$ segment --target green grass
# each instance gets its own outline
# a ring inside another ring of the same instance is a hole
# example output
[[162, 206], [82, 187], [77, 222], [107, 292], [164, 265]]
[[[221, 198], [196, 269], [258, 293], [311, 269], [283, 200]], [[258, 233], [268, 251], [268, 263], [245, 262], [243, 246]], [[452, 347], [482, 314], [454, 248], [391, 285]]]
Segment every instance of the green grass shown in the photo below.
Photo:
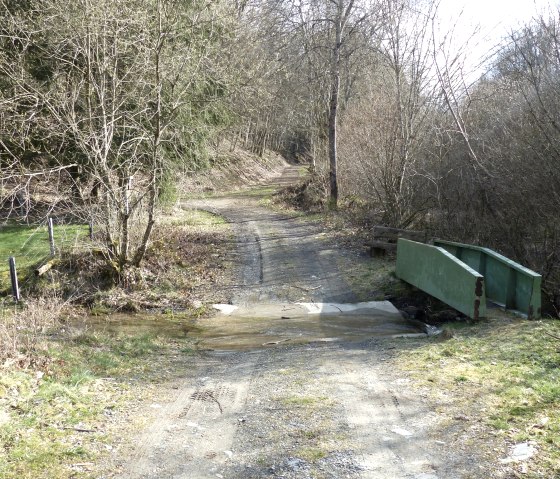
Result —
[[[24, 281], [31, 268], [50, 255], [50, 247], [47, 226], [1, 226], [0, 231], [0, 291], [10, 287], [9, 278], [9, 269], [8, 260], [11, 256], [15, 257], [20, 282]], [[54, 234], [55, 246], [58, 251], [81, 247], [87, 241], [88, 225], [62, 225], [54, 227]]]
[[184, 209], [179, 215], [175, 215], [172, 220], [168, 218], [168, 223], [174, 226], [209, 226], [226, 224], [226, 221], [223, 217], [204, 210]]
[[278, 187], [274, 186], [255, 186], [248, 189], [241, 190], [239, 191], [231, 192], [226, 196], [239, 197], [246, 197], [261, 198], [261, 201], [271, 200], [269, 199], [278, 191]]
[[320, 447], [302, 447], [297, 450], [295, 455], [300, 458], [308, 462], [315, 462], [326, 457], [328, 453]]
[[41, 367], [22, 370], [16, 368], [0, 370], [0, 478], [47, 478], [51, 479], [96, 477], [75, 464], [95, 463], [102, 453], [106, 453], [105, 444], [111, 444], [111, 419], [113, 412], [148, 393], [150, 385], [166, 379], [165, 370], [174, 370], [162, 360], [162, 356], [173, 348], [173, 356], [183, 345], [149, 334], [127, 336], [99, 333], [89, 334], [85, 333], [68, 340], [53, 342], [36, 361]]
[[305, 396], [294, 395], [292, 396], [284, 397], [279, 399], [282, 404], [287, 407], [293, 406], [307, 408], [320, 406], [322, 407], [330, 404], [331, 401], [327, 397]]
[[453, 332], [453, 337], [445, 342], [437, 339], [422, 343], [411, 342], [415, 347], [405, 348], [399, 356], [399, 364], [413, 374], [422, 385], [431, 389], [435, 399], [451, 399], [451, 406], [482, 422], [497, 436], [504, 438], [504, 444], [531, 441], [537, 442], [539, 453], [529, 464], [528, 478], [547, 477], [560, 477], [560, 342], [549, 335], [560, 336], [560, 322], [556, 320], [527, 321], [497, 313], [492, 319], [475, 325], [451, 324], [446, 327]]

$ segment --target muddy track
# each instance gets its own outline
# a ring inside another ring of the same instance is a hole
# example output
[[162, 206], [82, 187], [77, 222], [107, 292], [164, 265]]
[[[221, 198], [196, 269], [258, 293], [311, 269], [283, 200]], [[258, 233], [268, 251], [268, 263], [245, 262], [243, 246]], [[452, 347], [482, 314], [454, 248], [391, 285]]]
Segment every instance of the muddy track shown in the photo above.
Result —
[[[484, 464], [474, 451], [461, 445], [452, 429], [444, 429], [441, 415], [428, 407], [424, 398], [411, 388], [407, 379], [394, 372], [388, 365], [392, 350], [400, 345], [394, 341], [364, 337], [360, 341], [308, 342], [292, 345], [283, 343], [271, 348], [249, 348], [239, 351], [204, 351], [185, 361], [185, 369], [166, 402], [156, 414], [150, 426], [134, 440], [133, 454], [127, 453], [115, 464], [116, 477], [124, 478], [247, 479], [275, 478], [444, 479], [487, 477]], [[227, 217], [234, 227], [238, 240], [231, 254], [239, 257], [240, 281], [231, 292], [232, 303], [323, 301], [349, 302], [355, 298], [339, 275], [336, 258], [344, 251], [324, 239], [320, 226], [261, 207], [257, 196], [234, 196], [194, 202], [189, 206], [207, 209]], [[296, 170], [288, 169], [282, 181], [292, 181]]]

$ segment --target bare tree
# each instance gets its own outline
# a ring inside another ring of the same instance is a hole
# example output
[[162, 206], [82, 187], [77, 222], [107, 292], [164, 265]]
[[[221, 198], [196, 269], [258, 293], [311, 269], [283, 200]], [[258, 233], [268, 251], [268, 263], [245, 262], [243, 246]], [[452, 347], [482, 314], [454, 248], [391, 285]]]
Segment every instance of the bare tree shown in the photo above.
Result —
[[365, 48], [371, 38], [372, 31], [376, 28], [374, 10], [370, 2], [355, 0], [287, 0], [279, 2], [263, 1], [254, 6], [252, 12], [258, 16], [257, 28], [260, 51], [259, 59], [268, 58], [269, 80], [265, 87], [272, 108], [253, 108], [258, 120], [252, 120], [253, 130], [264, 127], [269, 130], [276, 117], [276, 127], [284, 144], [279, 144], [290, 154], [310, 159], [315, 167], [317, 156], [324, 156], [329, 168], [331, 204], [336, 205], [338, 198], [338, 125], [341, 108], [349, 101], [357, 73], [365, 66], [354, 60]]
[[[221, 29], [224, 25], [220, 4], [200, 0], [187, 4], [173, 0], [106, 0], [94, 1], [43, 0], [34, 14], [8, 13], [6, 35], [21, 58], [28, 51], [38, 51], [41, 58], [49, 60], [53, 68], [46, 79], [34, 78], [25, 68], [25, 58], [20, 62], [0, 61], [0, 76], [13, 86], [5, 101], [23, 111], [21, 125], [31, 125], [31, 119], [38, 118], [51, 141], [41, 141], [41, 156], [57, 157], [52, 145], [57, 143], [64, 168], [75, 168], [74, 185], [83, 206], [73, 211], [86, 217], [94, 215], [104, 231], [102, 249], [114, 272], [121, 278], [129, 266], [138, 266], [144, 257], [156, 218], [156, 210], [162, 187], [171, 170], [191, 160], [184, 145], [192, 143], [198, 129], [208, 129], [208, 125], [198, 127], [204, 116], [210, 113], [221, 93], [220, 78], [211, 65]], [[23, 165], [21, 155], [6, 148], [4, 157], [11, 157], [17, 168]], [[28, 34], [22, 32], [21, 19], [29, 23]], [[37, 32], [48, 42], [36, 41]], [[77, 161], [68, 165], [69, 157]]]
[[[318, 26], [321, 35], [314, 34], [314, 36], [323, 39], [313, 42], [315, 48], [324, 49], [328, 52], [328, 77], [329, 99], [327, 113], [328, 150], [329, 168], [330, 202], [332, 207], [337, 206], [339, 196], [338, 161], [338, 126], [340, 105], [341, 79], [343, 65], [348, 65], [350, 58], [355, 52], [357, 43], [353, 43], [354, 37], [361, 34], [371, 36], [371, 22], [368, 26], [366, 22], [374, 17], [370, 5], [352, 0], [329, 0], [325, 2], [315, 2], [311, 1], [306, 4], [299, 3], [298, 7], [303, 29], [306, 23], [310, 23], [312, 33]], [[309, 12], [305, 21], [302, 14], [304, 10]]]
[[437, 4], [430, 2], [419, 3], [405, 0], [387, 0], [380, 2], [380, 12], [384, 21], [380, 26], [378, 33], [379, 42], [371, 45], [371, 69], [360, 79], [358, 93], [354, 101], [350, 103], [341, 132], [341, 149], [343, 153], [343, 163], [347, 178], [343, 182], [347, 192], [360, 196], [378, 204], [382, 222], [400, 227], [406, 227], [427, 211], [430, 203], [426, 188], [418, 185], [429, 177], [427, 166], [431, 144], [434, 134], [437, 98], [437, 83], [434, 79], [433, 60], [431, 37], [432, 20], [437, 11]]

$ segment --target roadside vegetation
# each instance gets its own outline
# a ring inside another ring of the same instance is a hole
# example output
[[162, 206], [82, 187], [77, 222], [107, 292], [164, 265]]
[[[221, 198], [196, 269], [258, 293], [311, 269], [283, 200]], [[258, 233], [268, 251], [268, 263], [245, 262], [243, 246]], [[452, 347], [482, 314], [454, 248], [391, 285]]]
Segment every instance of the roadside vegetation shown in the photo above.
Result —
[[[228, 258], [231, 233], [222, 219], [206, 212], [185, 210], [179, 207], [166, 215], [148, 253], [144, 269], [135, 272], [126, 286], [102, 287], [98, 270], [79, 272], [75, 267], [96, 263], [83, 258], [84, 251], [68, 253], [59, 259], [59, 263], [39, 281], [43, 283], [33, 296], [27, 288], [25, 300], [17, 305], [5, 298], [0, 305], [0, 476], [8, 478], [94, 478], [126, 432], [135, 427], [141, 419], [133, 417], [134, 407], [154, 395], [161, 398], [155, 386], [171, 379], [192, 360], [194, 345], [185, 337], [194, 318], [208, 314], [207, 302], [221, 297], [214, 290], [217, 283], [225, 295], [232, 271]], [[123, 311], [144, 313], [140, 317], [107, 317], [108, 312]], [[81, 298], [68, 295], [79, 280]], [[37, 257], [44, 253], [42, 241], [36, 252]], [[17, 231], [29, 233], [28, 229], [18, 227]], [[130, 327], [124, 328], [118, 325], [126, 321]]]
[[[1, 289], [7, 297], [5, 301], [9, 302], [10, 291], [8, 256], [15, 255], [18, 268], [18, 274], [24, 302], [51, 296], [62, 302], [78, 307], [86, 307], [95, 314], [123, 311], [136, 312], [143, 310], [161, 311], [170, 310], [183, 311], [205, 302], [210, 286], [219, 283], [227, 289], [226, 260], [223, 265], [218, 259], [226, 259], [231, 234], [228, 225], [219, 217], [203, 211], [191, 211], [178, 205], [162, 213], [159, 226], [147, 251], [143, 268], [130, 268], [119, 284], [115, 282], [100, 251], [96, 247], [96, 243], [89, 240], [87, 226], [64, 225], [55, 227], [55, 242], [57, 250], [55, 257], [51, 258], [47, 231], [45, 227], [12, 226], [2, 228], [0, 252], [3, 261], [0, 270]], [[52, 260], [55, 265], [41, 277], [35, 277], [34, 268]], [[215, 268], [207, 268], [208, 263], [213, 261]]]
[[[146, 400], [153, 394], [155, 385], [171, 378], [178, 362], [190, 356], [192, 345], [184, 340], [162, 337], [156, 333], [148, 334], [114, 334], [74, 330], [70, 325], [70, 332], [60, 333], [60, 325], [54, 323], [44, 331], [51, 335], [35, 337], [34, 350], [26, 350], [4, 360], [0, 373], [0, 476], [8, 478], [90, 478], [98, 476], [90, 471], [99, 469], [100, 461], [109, 456], [123, 433], [138, 424], [139, 419], [130, 414], [136, 404]], [[4, 312], [2, 321], [11, 320]], [[17, 314], [29, 314], [29, 310]]]
[[[514, 473], [511, 477], [554, 478], [560, 475], [560, 333], [560, 326], [557, 320], [528, 321], [498, 312], [490, 312], [487, 320], [474, 323], [446, 323], [443, 337], [422, 341], [409, 340], [395, 344], [394, 365], [415, 380], [416, 387], [427, 395], [436, 408], [448, 418], [448, 423], [442, 426], [454, 432], [455, 440], [467, 447], [477, 448], [489, 457], [493, 457], [499, 467], [510, 469]], [[536, 452], [529, 461], [508, 461], [513, 445], [528, 443]]]
[[[0, 291], [10, 290], [10, 283], [8, 258], [12, 256], [16, 258], [16, 263], [19, 273], [19, 280], [23, 284], [31, 280], [32, 270], [50, 258], [50, 247], [47, 226], [8, 225], [0, 228]], [[88, 227], [83, 225], [57, 225], [54, 229], [54, 238], [55, 246], [59, 252], [63, 251], [66, 253], [84, 251], [88, 242]]]

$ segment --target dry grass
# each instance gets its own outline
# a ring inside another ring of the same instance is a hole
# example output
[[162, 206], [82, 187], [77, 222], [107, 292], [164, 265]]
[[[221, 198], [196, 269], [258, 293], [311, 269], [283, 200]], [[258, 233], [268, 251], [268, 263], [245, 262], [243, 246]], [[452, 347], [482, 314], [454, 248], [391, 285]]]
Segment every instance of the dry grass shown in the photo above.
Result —
[[207, 170], [190, 175], [182, 179], [178, 189], [182, 197], [197, 196], [204, 194], [218, 194], [228, 191], [236, 191], [250, 185], [254, 186], [279, 175], [286, 166], [286, 160], [278, 154], [267, 150], [262, 157], [239, 146], [233, 147], [229, 141], [223, 141], [219, 148], [215, 150], [212, 167]]
[[60, 316], [63, 304], [57, 297], [41, 297], [27, 302], [20, 306], [0, 306], [0, 362], [6, 364], [15, 363], [21, 366], [27, 366], [36, 360], [38, 351], [42, 350], [46, 332], [56, 324]]

